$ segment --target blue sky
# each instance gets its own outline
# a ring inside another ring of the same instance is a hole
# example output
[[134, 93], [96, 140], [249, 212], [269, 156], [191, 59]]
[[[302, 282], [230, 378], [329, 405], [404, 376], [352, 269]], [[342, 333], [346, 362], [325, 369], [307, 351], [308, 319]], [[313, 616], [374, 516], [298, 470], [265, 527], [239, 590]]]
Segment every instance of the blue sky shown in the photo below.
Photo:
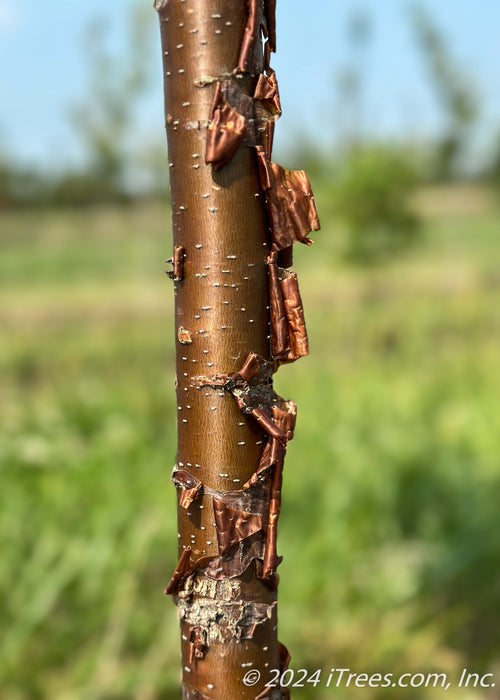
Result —
[[[362, 117], [365, 125], [370, 131], [391, 137], [410, 131], [417, 137], [436, 130], [440, 123], [440, 112], [421, 57], [415, 45], [407, 18], [408, 0], [278, 0], [278, 51], [272, 62], [279, 80], [284, 113], [277, 130], [277, 149], [304, 137], [329, 143], [338, 135], [338, 102], [335, 97], [336, 76], [349, 58], [346, 31], [347, 18], [358, 8], [368, 10], [372, 21], [372, 39], [365, 52], [366, 64]], [[72, 3], [64, 0], [0, 0], [0, 149], [26, 162], [56, 165], [77, 159], [80, 155], [77, 137], [67, 117], [69, 107], [86, 96], [86, 65], [82, 39], [85, 28], [93, 16], [108, 17], [112, 27], [112, 47], [126, 59], [124, 35], [126, 9], [135, 0], [123, 0], [119, 3], [90, 0]], [[454, 55], [476, 88], [482, 108], [482, 140], [485, 145], [500, 119], [500, 4], [486, 0], [422, 0], [449, 41]], [[151, 68], [151, 91], [143, 101], [137, 117], [137, 132], [163, 138], [161, 63], [156, 14], [151, 6], [151, 42], [153, 46]], [[153, 0], [143, 0], [148, 6]]]

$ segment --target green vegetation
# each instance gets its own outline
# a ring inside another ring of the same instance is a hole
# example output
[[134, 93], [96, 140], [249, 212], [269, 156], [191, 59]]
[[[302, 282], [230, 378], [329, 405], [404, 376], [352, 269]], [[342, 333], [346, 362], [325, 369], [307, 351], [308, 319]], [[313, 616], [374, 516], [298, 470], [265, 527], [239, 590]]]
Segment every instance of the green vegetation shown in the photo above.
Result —
[[[447, 671], [455, 679], [463, 669], [495, 672], [499, 653], [496, 613], [500, 604], [500, 553], [497, 543], [500, 444], [499, 251], [497, 215], [480, 192], [469, 189], [423, 192], [417, 202], [425, 230], [421, 245], [380, 267], [362, 271], [339, 261], [345, 233], [335, 221], [330, 190], [319, 182], [316, 193], [323, 226], [315, 246], [295, 252], [313, 354], [276, 375], [276, 389], [299, 404], [298, 427], [287, 456], [279, 549], [285, 558], [280, 570], [280, 637], [292, 651], [292, 669], [345, 668], [366, 673]], [[0, 694], [3, 700], [146, 700], [178, 698], [178, 630], [175, 607], [162, 593], [176, 560], [175, 495], [169, 479], [175, 456], [172, 290], [162, 262], [170, 255], [168, 207], [148, 206], [79, 211], [11, 212], [2, 214], [0, 269], [1, 375], [0, 604]], [[402, 697], [380, 689], [326, 689], [295, 689], [294, 699]], [[419, 689], [412, 696], [426, 699], [440, 691]], [[463, 690], [459, 695], [466, 700], [487, 696]]]
[[415, 157], [397, 148], [381, 144], [373, 144], [356, 147], [350, 150], [342, 164], [334, 186], [334, 196], [337, 214], [346, 224], [349, 235], [344, 253], [351, 261], [363, 264], [376, 264], [404, 250], [416, 241], [420, 222], [410, 203], [418, 184], [418, 176], [415, 164]]
[[461, 169], [459, 158], [464, 155], [474, 126], [480, 112], [477, 91], [472, 77], [455, 57], [447, 39], [429, 12], [417, 1], [409, 6], [411, 24], [422, 53], [422, 57], [428, 68], [430, 81], [433, 85], [442, 112], [445, 119], [445, 127], [440, 137], [435, 144], [430, 160], [430, 176], [440, 181], [447, 181], [454, 178]]

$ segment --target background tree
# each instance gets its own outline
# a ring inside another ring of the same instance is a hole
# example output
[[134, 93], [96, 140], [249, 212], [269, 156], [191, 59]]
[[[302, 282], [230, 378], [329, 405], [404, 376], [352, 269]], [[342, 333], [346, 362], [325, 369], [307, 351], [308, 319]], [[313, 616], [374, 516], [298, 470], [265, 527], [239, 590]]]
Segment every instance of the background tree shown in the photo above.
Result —
[[84, 98], [70, 108], [69, 113], [71, 121], [79, 136], [87, 161], [83, 171], [61, 179], [61, 184], [56, 196], [62, 199], [78, 198], [95, 200], [125, 198], [131, 189], [130, 182], [132, 178], [137, 183], [141, 171], [153, 169], [154, 177], [149, 177], [146, 186], [153, 190], [164, 186], [166, 179], [163, 159], [160, 167], [158, 156], [161, 152], [161, 143], [152, 143], [142, 138], [138, 144], [136, 135], [136, 114], [140, 99], [151, 86], [151, 66], [152, 47], [148, 7], [140, 1], [132, 5], [127, 16], [126, 34], [127, 60], [119, 53], [109, 48], [111, 27], [106, 19], [97, 17], [86, 27], [83, 42], [83, 50], [88, 57], [87, 82]]
[[420, 4], [416, 3], [411, 6], [410, 17], [412, 25], [438, 99], [439, 99], [445, 120], [445, 127], [435, 150], [432, 162], [433, 176], [439, 180], [446, 180], [456, 175], [460, 157], [465, 153], [471, 129], [478, 116], [478, 104], [471, 76], [467, 72], [455, 59], [444, 36], [429, 13]]
[[344, 255], [352, 262], [371, 265], [378, 264], [404, 251], [417, 240], [421, 223], [412, 199], [419, 181], [415, 154], [400, 147], [374, 143], [351, 149], [342, 164], [332, 188], [335, 210], [346, 229]]
[[363, 136], [367, 137], [365, 121], [366, 117], [365, 88], [369, 63], [369, 49], [373, 33], [372, 18], [367, 8], [357, 7], [348, 17], [346, 29], [346, 38], [348, 54], [348, 61], [338, 70], [335, 81], [335, 88], [338, 98], [335, 103], [334, 112], [339, 123], [341, 149], [344, 153], [348, 149], [359, 147], [363, 140]]
[[350, 262], [365, 265], [376, 265], [402, 252], [418, 239], [419, 219], [415, 210], [412, 206], [411, 199], [419, 182], [418, 158], [416, 152], [407, 146], [384, 142], [371, 133], [366, 111], [365, 98], [365, 86], [369, 64], [368, 50], [373, 36], [372, 18], [367, 9], [359, 7], [349, 16], [346, 28], [346, 37], [349, 59], [337, 76], [336, 87], [338, 97], [334, 111], [342, 116], [340, 130], [341, 136], [336, 155], [334, 168], [330, 172], [333, 206], [336, 214], [342, 222], [345, 231], [343, 253]]

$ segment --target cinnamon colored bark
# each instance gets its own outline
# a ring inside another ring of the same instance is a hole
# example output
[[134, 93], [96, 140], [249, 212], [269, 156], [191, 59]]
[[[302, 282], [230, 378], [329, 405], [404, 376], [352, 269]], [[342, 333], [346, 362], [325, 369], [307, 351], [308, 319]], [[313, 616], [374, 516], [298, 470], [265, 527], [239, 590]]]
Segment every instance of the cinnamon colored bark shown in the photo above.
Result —
[[[160, 19], [164, 72], [165, 108], [173, 218], [173, 269], [175, 316], [178, 434], [177, 460], [172, 478], [178, 493], [179, 560], [167, 589], [178, 605], [181, 631], [183, 698], [230, 700], [265, 698], [272, 700], [290, 697], [286, 689], [265, 689], [272, 669], [285, 668], [290, 655], [277, 638], [277, 534], [284, 455], [295, 425], [295, 405], [274, 395], [271, 375], [279, 363], [273, 352], [277, 342], [288, 362], [305, 353], [308, 344], [295, 274], [277, 270], [276, 259], [291, 261], [289, 246], [298, 239], [309, 244], [307, 225], [316, 225], [314, 202], [305, 174], [285, 171], [270, 161], [274, 122], [281, 112], [276, 76], [269, 66], [269, 55], [275, 48], [275, 0], [155, 0]], [[246, 686], [242, 679], [252, 669], [260, 671], [260, 681]], [[290, 183], [299, 196], [296, 204], [286, 188]]]

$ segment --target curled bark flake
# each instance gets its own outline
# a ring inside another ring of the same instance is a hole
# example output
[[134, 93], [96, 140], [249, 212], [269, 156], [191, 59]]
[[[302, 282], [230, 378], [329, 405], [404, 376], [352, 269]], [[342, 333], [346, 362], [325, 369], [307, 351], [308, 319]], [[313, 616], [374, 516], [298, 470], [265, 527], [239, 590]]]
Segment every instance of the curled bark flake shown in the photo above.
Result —
[[269, 436], [284, 445], [286, 444], [287, 438], [286, 434], [278, 427], [265, 410], [258, 408], [253, 408], [251, 414], [257, 421]]
[[259, 605], [259, 607], [255, 605], [245, 605], [239, 626], [241, 627], [240, 640], [253, 639], [257, 626], [271, 619], [272, 615], [272, 611], [275, 606], [275, 604], [268, 606]]
[[263, 65], [266, 70], [271, 68], [270, 67], [271, 51], [269, 41], [265, 41], [267, 42], [264, 44], [263, 61]]
[[191, 547], [186, 547], [182, 552], [175, 570], [165, 590], [165, 594], [170, 595], [174, 595], [178, 590], [185, 579], [191, 571]]
[[[282, 112], [277, 81], [276, 79], [275, 72], [269, 69], [267, 77], [263, 72], [259, 77], [254, 94], [254, 99], [257, 100], [256, 107], [256, 111], [259, 117], [259, 123], [263, 123], [263, 132], [260, 137], [260, 142], [264, 149], [268, 160], [271, 159], [272, 150], [274, 138], [275, 122], [281, 115]], [[259, 109], [259, 103], [263, 106]]]
[[267, 159], [269, 160], [271, 159], [274, 140], [275, 123], [271, 120], [267, 120], [265, 128], [265, 132], [264, 147]]
[[266, 77], [265, 73], [260, 74], [254, 93], [254, 99], [264, 102], [271, 115], [278, 118], [282, 113], [278, 85], [275, 72], [271, 69]]
[[248, 0], [249, 13], [243, 36], [236, 72], [250, 72], [252, 57], [258, 36], [260, 28], [259, 6], [260, 4], [259, 0]]
[[260, 30], [267, 39], [264, 49], [264, 64], [269, 67], [270, 53], [276, 51], [276, 21], [275, 16], [276, 4], [276, 0], [264, 0], [264, 13], [261, 17], [260, 8], [260, 0], [248, 0], [249, 13], [241, 46], [240, 54], [237, 67], [235, 72], [251, 72], [252, 68], [251, 61]]
[[243, 486], [244, 490], [249, 489], [257, 484], [265, 481], [268, 477], [271, 467], [279, 463], [283, 462], [285, 454], [285, 449], [281, 443], [277, 440], [270, 440], [265, 446], [257, 470]]
[[282, 477], [283, 473], [283, 460], [281, 460], [274, 465], [273, 477], [271, 484], [271, 495], [269, 509], [269, 514], [263, 563], [261, 578], [272, 588], [276, 588], [279, 582], [279, 577], [276, 571], [280, 559], [277, 555], [277, 531], [281, 502]]
[[187, 510], [193, 502], [200, 494], [203, 488], [203, 485], [201, 481], [184, 470], [178, 470], [175, 468], [172, 476], [172, 480], [175, 486], [180, 489], [179, 504], [182, 507]]
[[268, 266], [269, 274], [270, 319], [272, 352], [274, 357], [277, 358], [286, 355], [289, 350], [289, 338], [283, 294], [279, 278], [277, 265], [270, 261]]
[[256, 388], [260, 386], [267, 388], [272, 384], [272, 363], [266, 360], [261, 356], [255, 353], [249, 353], [240, 370], [230, 376], [234, 379], [240, 378], [243, 382], [243, 384], [247, 384], [251, 387]]
[[198, 496], [202, 487], [201, 482], [199, 487], [187, 490], [183, 489], [181, 492], [179, 500], [179, 506], [187, 510]]
[[248, 0], [249, 13], [242, 41], [238, 63], [235, 73], [252, 72], [252, 58], [256, 44], [260, 31], [267, 39], [264, 48], [264, 65], [269, 68], [270, 53], [276, 51], [276, 0], [264, 0], [264, 12], [262, 16], [261, 11], [261, 0]]
[[215, 93], [210, 114], [210, 123], [207, 134], [206, 152], [205, 163], [212, 163], [216, 170], [230, 162], [244, 139], [246, 132], [246, 121], [245, 117], [232, 108], [222, 95], [221, 86], [218, 82]]
[[194, 661], [203, 659], [207, 651], [208, 647], [206, 641], [206, 632], [201, 626], [191, 627], [189, 639], [190, 650], [189, 653], [189, 661], [191, 665]]
[[[248, 480], [244, 486], [244, 488], [249, 488], [260, 480], [261, 482], [268, 478], [268, 476], [272, 469], [278, 467], [283, 470], [286, 448], [276, 440], [272, 440], [266, 445], [261, 458], [258, 469], [252, 477]], [[272, 482], [270, 487], [272, 491]]]
[[279, 364], [292, 361], [309, 354], [308, 340], [301, 297], [299, 290], [296, 272], [289, 272], [276, 265], [277, 253], [275, 252], [268, 259], [270, 307], [271, 342], [274, 359]]
[[261, 74], [253, 96], [249, 95], [241, 89], [235, 80], [221, 80], [217, 82], [209, 117], [205, 160], [217, 170], [230, 161], [240, 146], [253, 148], [261, 144], [270, 159], [275, 122], [281, 114], [281, 108], [277, 83], [274, 72], [270, 70], [267, 75]]
[[285, 401], [276, 395], [275, 402], [272, 408], [272, 421], [277, 435], [270, 435], [271, 438], [264, 448], [259, 464], [258, 468], [249, 480], [244, 484], [243, 489], [246, 490], [265, 480], [269, 474], [270, 469], [276, 465], [283, 466], [287, 443], [293, 438], [294, 430], [296, 419], [296, 404], [292, 401]]
[[283, 294], [284, 305], [289, 333], [290, 351], [293, 360], [305, 356], [309, 355], [308, 339], [301, 298], [298, 285], [297, 276], [295, 272], [290, 272], [286, 278], [281, 281], [281, 287]]
[[203, 483], [198, 479], [184, 470], [180, 470], [175, 466], [172, 475], [172, 481], [174, 485], [178, 488], [187, 489], [192, 489], [200, 487]]
[[246, 512], [241, 510], [236, 510], [228, 506], [222, 501], [214, 499], [213, 501], [219, 552], [222, 555], [226, 553], [236, 544], [256, 533], [262, 530], [262, 519], [260, 515]]
[[[279, 580], [276, 570], [282, 558], [277, 556], [277, 530], [281, 504], [282, 477], [286, 442], [282, 445], [282, 450], [276, 450], [277, 461], [274, 465], [271, 487], [267, 531], [261, 578], [273, 589], [277, 587]], [[285, 435], [287, 441], [293, 438], [296, 416], [296, 406], [294, 402], [278, 399], [279, 405], [273, 405], [273, 419], [276, 425]]]
[[276, 52], [276, 0], [264, 0], [264, 8], [268, 39], [267, 43], [271, 52]]
[[184, 266], [185, 250], [183, 246], [174, 246], [173, 256], [166, 261], [172, 265], [172, 270], [167, 272], [167, 275], [174, 281], [182, 281], [184, 274]]
[[307, 237], [310, 231], [316, 231], [320, 228], [313, 195], [307, 175], [304, 171], [292, 171], [284, 169], [268, 160], [264, 147], [256, 146], [259, 169], [259, 174], [261, 185], [266, 194], [274, 250], [283, 250], [297, 241], [310, 245], [314, 242]]
[[229, 388], [241, 411], [246, 414], [252, 414], [256, 411], [255, 417], [265, 425], [266, 419], [264, 414], [272, 400], [272, 375], [273, 365], [255, 353], [250, 353], [239, 371], [230, 375], [233, 382]]
[[249, 382], [257, 376], [261, 370], [263, 363], [269, 364], [256, 353], [250, 352], [244, 362], [240, 370], [230, 376], [235, 380], [238, 378], [245, 382]]
[[272, 408], [273, 419], [275, 423], [286, 435], [288, 441], [293, 439], [297, 413], [297, 407], [294, 401], [289, 400], [285, 400], [276, 395], [275, 403]]
[[263, 557], [264, 547], [265, 541], [264, 532], [260, 532], [244, 540], [225, 555], [214, 558], [208, 563], [203, 572], [208, 577], [215, 580], [222, 580], [238, 578], [243, 574], [254, 561], [261, 562]]

